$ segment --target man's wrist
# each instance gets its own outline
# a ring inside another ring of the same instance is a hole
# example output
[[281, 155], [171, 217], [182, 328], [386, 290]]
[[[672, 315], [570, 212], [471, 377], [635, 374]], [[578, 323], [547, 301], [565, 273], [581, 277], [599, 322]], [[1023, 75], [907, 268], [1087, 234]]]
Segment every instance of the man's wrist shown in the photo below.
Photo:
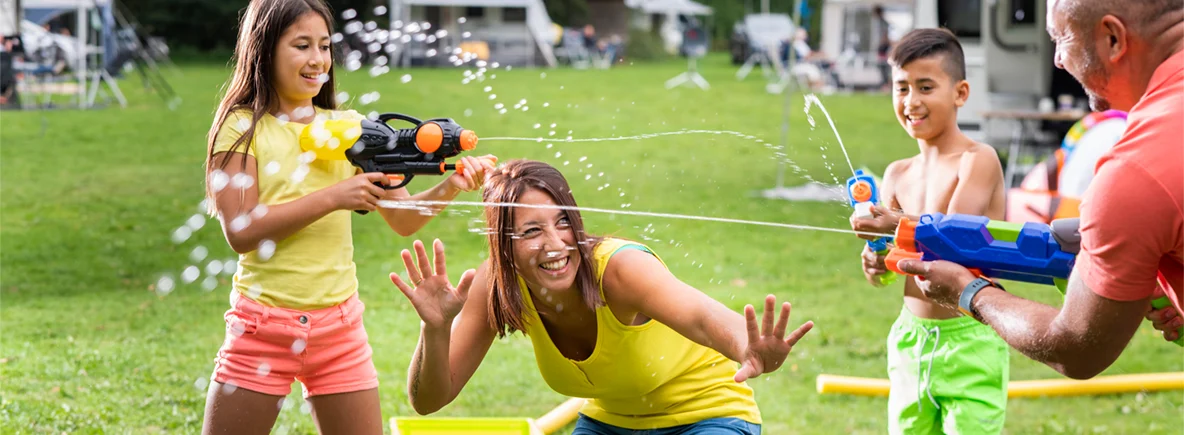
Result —
[[962, 287], [958, 297], [958, 310], [964, 314], [982, 320], [976, 301], [981, 301], [979, 295], [984, 292], [988, 292], [993, 289], [996, 290], [1005, 291], [1002, 285], [993, 280], [988, 279], [984, 277], [979, 277]]

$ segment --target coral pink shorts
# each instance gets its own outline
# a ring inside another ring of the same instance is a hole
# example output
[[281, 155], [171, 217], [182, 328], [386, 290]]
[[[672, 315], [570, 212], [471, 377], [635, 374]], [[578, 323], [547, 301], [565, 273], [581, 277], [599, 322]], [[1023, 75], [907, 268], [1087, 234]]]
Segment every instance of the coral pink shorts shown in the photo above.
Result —
[[232, 308], [225, 313], [227, 328], [226, 338], [216, 357], [213, 378], [216, 382], [270, 395], [287, 396], [295, 379], [302, 382], [304, 397], [368, 390], [378, 387], [377, 373], [372, 360], [372, 352], [362, 320], [364, 308], [356, 293], [347, 300], [335, 306], [311, 311], [302, 311], [265, 306], [232, 290], [230, 300]]

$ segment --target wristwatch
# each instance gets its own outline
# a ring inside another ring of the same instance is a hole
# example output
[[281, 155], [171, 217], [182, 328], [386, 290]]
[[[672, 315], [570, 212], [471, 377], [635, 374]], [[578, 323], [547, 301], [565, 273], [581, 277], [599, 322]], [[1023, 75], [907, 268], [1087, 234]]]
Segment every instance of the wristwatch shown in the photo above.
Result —
[[1003, 290], [1003, 287], [997, 283], [983, 277], [979, 277], [967, 285], [963, 290], [959, 298], [958, 307], [959, 311], [966, 315], [978, 318], [977, 312], [972, 308], [972, 302], [977, 293], [983, 289], [989, 287], [996, 287]]

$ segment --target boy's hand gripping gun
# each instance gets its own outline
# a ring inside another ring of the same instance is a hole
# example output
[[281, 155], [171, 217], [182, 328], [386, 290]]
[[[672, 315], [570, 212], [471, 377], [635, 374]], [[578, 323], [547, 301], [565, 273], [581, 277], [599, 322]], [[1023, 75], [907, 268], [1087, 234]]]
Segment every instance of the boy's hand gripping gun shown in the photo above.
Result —
[[[933, 213], [921, 216], [918, 222], [902, 219], [895, 234], [895, 247], [886, 258], [886, 266], [897, 273], [906, 274], [897, 267], [899, 260], [916, 259], [925, 261], [944, 260], [960, 264], [978, 276], [1033, 283], [1055, 285], [1063, 295], [1080, 247], [1079, 218], [1054, 220], [1050, 225], [1030, 222], [1022, 224], [991, 220], [981, 216]], [[1164, 295], [1153, 301], [1152, 305], [1158, 308], [1171, 304]], [[1184, 347], [1184, 337], [1175, 342]]]
[[[463, 163], [447, 164], [445, 159], [476, 148], [478, 137], [473, 131], [465, 129], [449, 118], [438, 118], [425, 121], [400, 113], [386, 113], [379, 116], [377, 121], [349, 119], [339, 119], [309, 124], [301, 133], [299, 140], [302, 150], [314, 152], [317, 159], [334, 160], [347, 160], [364, 172], [380, 172], [386, 174], [390, 182], [390, 186], [377, 183], [385, 189], [396, 189], [407, 185], [415, 175], [441, 175], [450, 170], [464, 171]], [[414, 124], [412, 128], [399, 129], [393, 128], [386, 123], [392, 119], [402, 120]]]
[[[850, 204], [855, 208], [854, 216], [858, 218], [873, 218], [871, 207], [879, 204], [879, 193], [874, 177], [860, 169], [855, 172], [854, 176], [847, 180], [847, 197]], [[879, 238], [867, 241], [867, 246], [878, 255], [884, 255], [889, 254], [888, 243], [893, 241], [889, 238]], [[881, 285], [888, 285], [894, 282], [896, 278], [896, 273], [889, 271], [877, 278]]]

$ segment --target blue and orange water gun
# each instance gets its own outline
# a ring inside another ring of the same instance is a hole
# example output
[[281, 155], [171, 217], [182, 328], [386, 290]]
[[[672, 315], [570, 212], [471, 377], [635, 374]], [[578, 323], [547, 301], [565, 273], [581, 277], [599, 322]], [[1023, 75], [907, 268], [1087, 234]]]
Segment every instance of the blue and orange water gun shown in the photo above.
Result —
[[[874, 177], [860, 169], [855, 172], [854, 176], [847, 180], [847, 197], [850, 204], [855, 209], [854, 218], [873, 218], [872, 205], [879, 205], [879, 192]], [[878, 255], [887, 255], [889, 251], [888, 244], [892, 240], [889, 238], [878, 238], [867, 241], [867, 246]], [[890, 270], [877, 278], [881, 285], [889, 285], [895, 281], [897, 275]]]
[[885, 261], [888, 269], [902, 274], [897, 265], [900, 260], [915, 259], [926, 261], [944, 260], [959, 264], [984, 277], [1050, 285], [1054, 285], [1063, 293], [1066, 289], [1068, 277], [1072, 271], [1080, 244], [1080, 236], [1077, 230], [1077, 218], [1056, 220], [1050, 225], [1031, 222], [1023, 224], [990, 220], [986, 217], [973, 215], [932, 213], [921, 216], [917, 222], [902, 217], [895, 234], [895, 248], [891, 250]]
[[[1050, 224], [1029, 222], [1023, 224], [991, 220], [982, 216], [933, 213], [921, 216], [917, 222], [903, 217], [895, 233], [895, 248], [889, 252], [885, 261], [888, 269], [897, 273], [909, 275], [898, 268], [899, 261], [909, 259], [927, 261], [944, 260], [959, 264], [984, 277], [1041, 284], [1054, 285], [1064, 294], [1080, 247], [1079, 218], [1057, 219]], [[1167, 296], [1161, 296], [1151, 302], [1156, 309], [1170, 305]], [[1184, 327], [1180, 338], [1174, 342], [1184, 347]]]

